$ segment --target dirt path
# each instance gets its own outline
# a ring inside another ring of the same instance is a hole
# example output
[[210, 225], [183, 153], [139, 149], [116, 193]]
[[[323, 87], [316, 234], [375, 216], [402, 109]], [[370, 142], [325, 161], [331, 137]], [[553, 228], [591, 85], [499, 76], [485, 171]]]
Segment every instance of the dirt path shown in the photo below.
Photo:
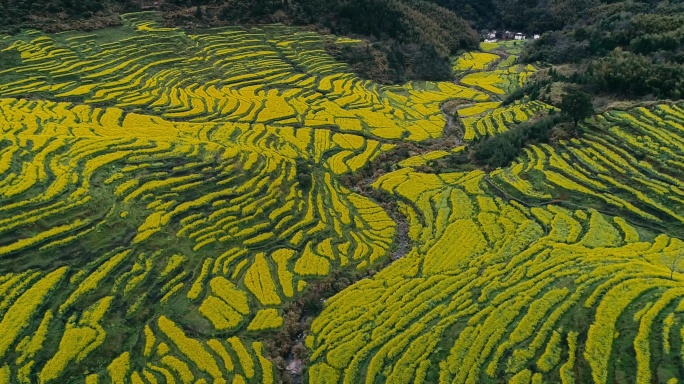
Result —
[[[380, 268], [384, 268], [391, 263], [404, 257], [414, 248], [414, 241], [409, 237], [410, 224], [407, 217], [400, 210], [396, 198], [382, 191], [375, 190], [371, 185], [388, 172], [387, 163], [396, 164], [414, 154], [422, 154], [440, 149], [457, 147], [462, 144], [463, 129], [459, 119], [445, 110], [445, 103], [441, 108], [445, 121], [444, 131], [441, 138], [427, 144], [409, 143], [402, 143], [405, 147], [395, 149], [380, 156], [372, 162], [364, 169], [356, 172], [365, 176], [363, 178], [345, 177], [341, 179], [343, 186], [375, 202], [383, 208], [388, 215], [396, 223], [396, 230], [393, 245], [389, 252], [389, 262]], [[299, 384], [303, 382], [308, 356], [298, 356], [294, 351], [299, 350], [305, 350], [304, 343], [304, 335], [308, 330], [308, 323], [311, 318], [317, 316], [317, 313], [303, 311], [297, 321], [300, 330], [290, 345], [289, 354], [283, 359], [282, 372], [286, 373], [293, 384]], [[410, 147], [409, 151], [404, 149]]]

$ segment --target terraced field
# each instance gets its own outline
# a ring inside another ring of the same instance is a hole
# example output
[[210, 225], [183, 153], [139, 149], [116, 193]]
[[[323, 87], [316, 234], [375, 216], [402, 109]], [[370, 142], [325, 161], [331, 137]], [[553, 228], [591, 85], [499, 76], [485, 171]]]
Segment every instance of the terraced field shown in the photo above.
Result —
[[[501, 108], [501, 96], [521, 85], [536, 68], [515, 64], [510, 46], [456, 58], [458, 81], [383, 86], [361, 79], [324, 52], [324, 44], [354, 44], [358, 42], [279, 25], [250, 28], [235, 27], [193, 32], [159, 27], [154, 13], [125, 15], [123, 28], [89, 33], [45, 34], [28, 30], [0, 41], [0, 193], [0, 383], [215, 383], [278, 382], [276, 363], [267, 345], [284, 326], [285, 311], [317, 282], [337, 271], [365, 271], [385, 266], [399, 247], [398, 225], [381, 205], [341, 179], [359, 172], [404, 141], [420, 144], [441, 139], [447, 121], [440, 107], [448, 100], [462, 100], [458, 113], [464, 141], [500, 133], [552, 107], [527, 101]], [[648, 108], [608, 112], [583, 123], [583, 136], [556, 146], [532, 146], [510, 167], [489, 172], [420, 173], [418, 167], [464, 150], [463, 146], [418, 155], [384, 167], [392, 171], [376, 180], [373, 187], [392, 196], [407, 219], [412, 250], [371, 278], [364, 279], [330, 299], [303, 339], [310, 353], [305, 381], [327, 383], [388, 382], [666, 382], [681, 376], [683, 279], [668, 266], [677, 265], [682, 243], [671, 230], [683, 224], [677, 205], [684, 202], [681, 178], [684, 108], [662, 103]]]
[[[532, 145], [512, 166], [487, 173], [481, 171], [426, 174], [413, 169], [424, 164], [420, 159], [442, 158], [439, 150], [404, 161], [402, 169], [383, 176], [373, 186], [394, 196], [410, 223], [410, 235], [416, 245], [407, 256], [379, 273], [334, 297], [314, 323], [306, 345], [312, 349], [311, 372], [317, 372], [313, 382], [442, 382], [467, 383], [500, 382], [502, 378], [512, 383], [657, 382], [676, 383], [684, 371], [680, 356], [684, 353], [684, 324], [680, 321], [684, 305], [684, 243], [676, 236], [683, 221], [679, 214], [681, 170], [677, 159], [682, 155], [682, 104], [656, 104], [624, 111], [610, 111], [583, 122], [581, 137], [556, 146]], [[492, 116], [505, 115], [511, 108], [498, 108], [498, 103], [484, 103], [459, 110], [465, 126], [491, 124]], [[492, 135], [502, 131], [498, 129], [485, 132]]]
[[584, 124], [585, 132], [581, 138], [562, 143], [557, 149], [546, 146], [532, 146], [511, 168], [492, 175], [492, 179], [498, 186], [518, 195], [520, 199], [533, 198], [548, 198], [572, 194], [575, 202], [588, 202], [628, 216], [636, 221], [662, 230], [673, 225], [679, 228], [684, 218], [680, 213], [684, 195], [681, 177], [683, 169], [684, 111], [681, 104], [656, 104], [649, 107], [640, 107], [627, 111], [612, 111], [596, 116]]
[[323, 44], [332, 38], [309, 32], [277, 26], [254, 29], [235, 28], [209, 31], [205, 34], [189, 34], [157, 27], [139, 14], [127, 17], [128, 28], [111, 34], [77, 35], [69, 33], [49, 36], [28, 32], [22, 39], [4, 37], [5, 50], [21, 55], [22, 67], [0, 71], [0, 92], [4, 97], [37, 96], [51, 100], [110, 106], [143, 112], [169, 121], [201, 123], [238, 123], [317, 128], [335, 128], [344, 132], [360, 133], [384, 139], [406, 139], [418, 141], [441, 136], [443, 121], [438, 106], [452, 97], [485, 101], [487, 94], [450, 83], [430, 84], [408, 84], [402, 87], [382, 87], [352, 75], [344, 65], [324, 53]]
[[572, 210], [553, 204], [530, 207], [498, 197], [485, 181], [487, 175], [480, 171], [436, 175], [419, 173], [407, 168], [382, 177], [375, 185], [398, 198], [411, 222], [410, 234], [417, 244], [410, 254], [369, 280], [364, 280], [330, 300], [323, 314], [315, 320], [307, 344], [312, 350], [311, 382], [444, 382], [467, 383], [496, 382], [505, 377], [512, 382], [614, 383], [618, 376], [629, 382], [664, 382], [681, 376], [682, 318], [684, 292], [681, 275], [671, 279], [669, 269], [660, 261], [663, 256], [682, 252], [683, 241], [662, 234], [653, 239], [620, 217], [604, 215], [595, 210]]
[[469, 107], [462, 108], [458, 112], [464, 131], [464, 139], [468, 141], [505, 132], [513, 125], [525, 122], [542, 111], [549, 111], [553, 107], [539, 101], [530, 101], [504, 107], [499, 102], [479, 103]]

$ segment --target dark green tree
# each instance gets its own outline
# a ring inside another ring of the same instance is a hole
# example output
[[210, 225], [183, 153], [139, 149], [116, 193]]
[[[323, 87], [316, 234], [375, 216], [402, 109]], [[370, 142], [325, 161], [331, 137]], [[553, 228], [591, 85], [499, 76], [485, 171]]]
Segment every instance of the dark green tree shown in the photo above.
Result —
[[573, 120], [575, 127], [577, 127], [579, 121], [589, 117], [594, 113], [592, 98], [589, 94], [579, 91], [572, 91], [563, 96], [560, 107], [563, 113], [564, 114]]

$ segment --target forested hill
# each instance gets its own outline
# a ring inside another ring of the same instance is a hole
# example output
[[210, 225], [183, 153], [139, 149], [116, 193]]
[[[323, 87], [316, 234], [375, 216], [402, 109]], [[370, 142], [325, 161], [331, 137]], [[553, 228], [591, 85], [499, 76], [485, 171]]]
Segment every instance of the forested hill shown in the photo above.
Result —
[[595, 7], [561, 30], [546, 32], [541, 40], [528, 47], [523, 59], [528, 62], [542, 61], [554, 64], [571, 63], [577, 67], [576, 72], [569, 80], [580, 84], [597, 93], [609, 93], [629, 98], [647, 97], [680, 99], [684, 88], [684, 2], [661, 1], [654, 3], [619, 2]]
[[599, 0], [553, 0], [549, 1], [537, 0], [434, 0], [434, 3], [446, 8], [457, 11], [459, 15], [474, 23], [479, 28], [522, 30], [537, 33], [563, 28], [567, 23], [572, 22], [585, 11], [606, 2]]
[[[422, 0], [357, 0], [339, 1], [317, 0], [293, 0], [287, 1], [277, 0], [255, 1], [244, 0], [224, 2], [228, 5], [222, 7], [219, 18], [236, 22], [255, 21], [271, 18], [275, 21], [288, 21], [295, 24], [318, 24], [339, 35], [354, 33], [381, 39], [391, 38], [406, 43], [414, 43], [430, 45], [441, 55], [453, 54], [459, 49], [477, 46], [479, 38], [473, 29], [462, 19], [453, 12], [440, 7], [431, 2]], [[191, 0], [170, 0], [184, 5]], [[192, 0], [210, 4], [212, 0]]]
[[[225, 22], [235, 23], [278, 22], [299, 25], [315, 25], [338, 35], [354, 34], [364, 36], [374, 43], [371, 47], [347, 47], [343, 50], [331, 52], [340, 59], [349, 63], [364, 76], [383, 83], [399, 83], [414, 79], [427, 80], [448, 80], [453, 78], [449, 58], [459, 50], [476, 48], [480, 39], [473, 27], [455, 13], [425, 0], [348, 0], [344, 1], [312, 0], [262, 0], [258, 1], [244, 0], [222, 1], [217, 6], [210, 0], [169, 0], [185, 7], [192, 2], [208, 3], [203, 8], [203, 18], [213, 17]], [[169, 12], [174, 21], [174, 25], [182, 24], [182, 17], [177, 17], [178, 13]]]

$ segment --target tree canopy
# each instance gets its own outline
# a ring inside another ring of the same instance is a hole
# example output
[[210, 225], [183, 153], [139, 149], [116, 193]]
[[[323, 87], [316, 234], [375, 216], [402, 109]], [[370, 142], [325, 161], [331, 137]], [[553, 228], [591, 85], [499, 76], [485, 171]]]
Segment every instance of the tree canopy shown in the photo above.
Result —
[[564, 114], [572, 119], [576, 128], [580, 121], [591, 116], [594, 112], [591, 95], [580, 91], [571, 91], [563, 96], [560, 107]]

